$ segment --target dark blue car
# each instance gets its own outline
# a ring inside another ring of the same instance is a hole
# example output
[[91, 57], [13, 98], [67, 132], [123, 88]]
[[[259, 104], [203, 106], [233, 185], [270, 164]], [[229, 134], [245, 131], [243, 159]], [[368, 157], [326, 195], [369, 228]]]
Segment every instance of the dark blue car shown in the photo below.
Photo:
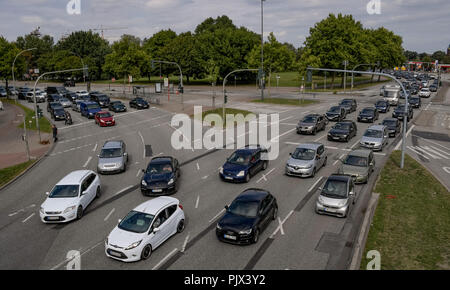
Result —
[[252, 176], [256, 175], [259, 171], [264, 170], [268, 167], [268, 161], [266, 157], [267, 149], [263, 148], [259, 146], [247, 146], [244, 148], [236, 150], [227, 160], [224, 165], [220, 168], [219, 173], [221, 179], [225, 181], [240, 182], [248, 182]]
[[96, 113], [100, 112], [101, 110], [100, 106], [95, 102], [82, 102], [80, 105], [80, 109], [81, 115], [86, 117], [90, 119], [90, 118], [94, 118]]
[[178, 160], [172, 157], [166, 156], [161, 157], [156, 157], [151, 160], [147, 167], [144, 171], [143, 169], [144, 175], [141, 181], [141, 190], [142, 194], [147, 195], [161, 195], [172, 194], [178, 191], [178, 182], [180, 175], [180, 168]]

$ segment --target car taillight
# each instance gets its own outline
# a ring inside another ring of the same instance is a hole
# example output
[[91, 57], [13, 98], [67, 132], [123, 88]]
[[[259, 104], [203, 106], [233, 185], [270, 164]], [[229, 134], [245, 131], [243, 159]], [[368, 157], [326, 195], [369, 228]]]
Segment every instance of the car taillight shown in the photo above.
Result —
[[180, 204], [179, 203], [179, 207], [182, 211], [183, 210], [183, 206]]

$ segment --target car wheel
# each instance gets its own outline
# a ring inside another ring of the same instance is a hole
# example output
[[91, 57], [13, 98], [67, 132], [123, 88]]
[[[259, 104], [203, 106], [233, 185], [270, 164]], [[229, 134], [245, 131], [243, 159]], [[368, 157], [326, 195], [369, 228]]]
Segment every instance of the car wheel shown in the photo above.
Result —
[[250, 174], [248, 173], [245, 178], [245, 182], [248, 183], [250, 179]]
[[266, 170], [268, 166], [268, 161], [264, 161], [262, 168], [262, 170]]
[[323, 164], [323, 166], [324, 168], [327, 164], [327, 158], [326, 156]]
[[152, 248], [150, 244], [149, 244], [145, 246], [142, 251], [141, 255], [141, 259], [144, 260], [148, 259], [151, 256], [152, 252]]
[[317, 133], [317, 128], [314, 128], [313, 133], [311, 134], [316, 135]]
[[276, 220], [278, 212], [278, 208], [276, 207], [275, 206], [272, 216], [272, 220]]
[[96, 194], [96, 198], [100, 198], [101, 196], [101, 191], [100, 187], [97, 187]]
[[77, 219], [81, 219], [83, 215], [83, 209], [81, 205], [80, 205], [77, 210], [76, 220]]
[[182, 219], [178, 224], [177, 228], [177, 232], [179, 233], [183, 232], [184, 228], [185, 228], [184, 219]]
[[315, 176], [316, 172], [316, 168], [313, 168], [313, 170], [311, 176], [313, 179]]
[[257, 243], [259, 239], [259, 229], [256, 229], [255, 233], [254, 233], [252, 241], [253, 243]]

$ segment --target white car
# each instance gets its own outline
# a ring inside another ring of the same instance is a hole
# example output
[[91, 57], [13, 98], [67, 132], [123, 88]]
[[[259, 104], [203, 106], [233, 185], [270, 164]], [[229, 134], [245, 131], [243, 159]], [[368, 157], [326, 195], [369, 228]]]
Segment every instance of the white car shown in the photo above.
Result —
[[[36, 91], [36, 102], [38, 103], [45, 102], [45, 96], [43, 96], [40, 92]], [[35, 102], [34, 101], [34, 93], [32, 92], [27, 92], [26, 94], [26, 98], [29, 103]]]
[[99, 177], [94, 171], [88, 170], [79, 170], [69, 174], [57, 183], [50, 193], [46, 193], [48, 196], [40, 208], [40, 217], [42, 222], [46, 223], [55, 222], [62, 223], [81, 218], [84, 211], [93, 200], [100, 197], [101, 191], [101, 186]]
[[173, 235], [182, 232], [185, 226], [184, 223], [185, 217], [183, 209], [178, 200], [172, 197], [162, 196], [143, 203], [127, 214], [123, 220], [119, 220], [119, 224], [114, 228], [105, 241], [105, 252], [108, 257], [126, 262], [132, 262], [147, 259], [151, 256], [152, 251], [154, 250]]
[[76, 91], [76, 93], [78, 97], [82, 97], [89, 96], [89, 92], [88, 92], [84, 90], [80, 91]]
[[419, 97], [425, 97], [427, 98], [431, 96], [431, 92], [429, 88], [422, 88], [419, 93]]

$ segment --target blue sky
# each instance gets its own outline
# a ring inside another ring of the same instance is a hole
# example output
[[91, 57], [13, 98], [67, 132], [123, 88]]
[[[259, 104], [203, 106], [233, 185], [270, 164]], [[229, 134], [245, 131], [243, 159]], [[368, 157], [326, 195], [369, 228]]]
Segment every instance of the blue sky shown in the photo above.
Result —
[[[63, 34], [69, 34], [73, 31], [99, 28], [100, 26], [125, 29], [105, 31], [105, 38], [111, 41], [117, 40], [124, 33], [135, 35], [143, 39], [162, 29], [171, 29], [177, 32], [193, 31], [198, 24], [208, 17], [229, 16], [237, 26], [244, 26], [259, 33], [260, 29], [260, 0], [81, 0], [81, 15], [69, 15], [66, 11], [66, 6], [69, 0], [0, 0], [0, 34], [10, 40], [14, 40], [19, 36], [28, 33], [39, 26], [42, 33], [52, 35], [57, 41]], [[351, 14], [365, 26], [375, 28], [383, 26], [402, 36], [405, 49], [431, 53], [437, 50], [446, 50], [450, 42], [450, 16], [450, 0], [381, 0], [381, 14], [368, 15], [366, 7], [370, 0], [265, 0], [264, 5], [264, 25], [265, 35], [273, 31], [278, 40], [290, 42], [297, 47], [301, 46], [309, 32], [310, 27], [331, 13]]]

